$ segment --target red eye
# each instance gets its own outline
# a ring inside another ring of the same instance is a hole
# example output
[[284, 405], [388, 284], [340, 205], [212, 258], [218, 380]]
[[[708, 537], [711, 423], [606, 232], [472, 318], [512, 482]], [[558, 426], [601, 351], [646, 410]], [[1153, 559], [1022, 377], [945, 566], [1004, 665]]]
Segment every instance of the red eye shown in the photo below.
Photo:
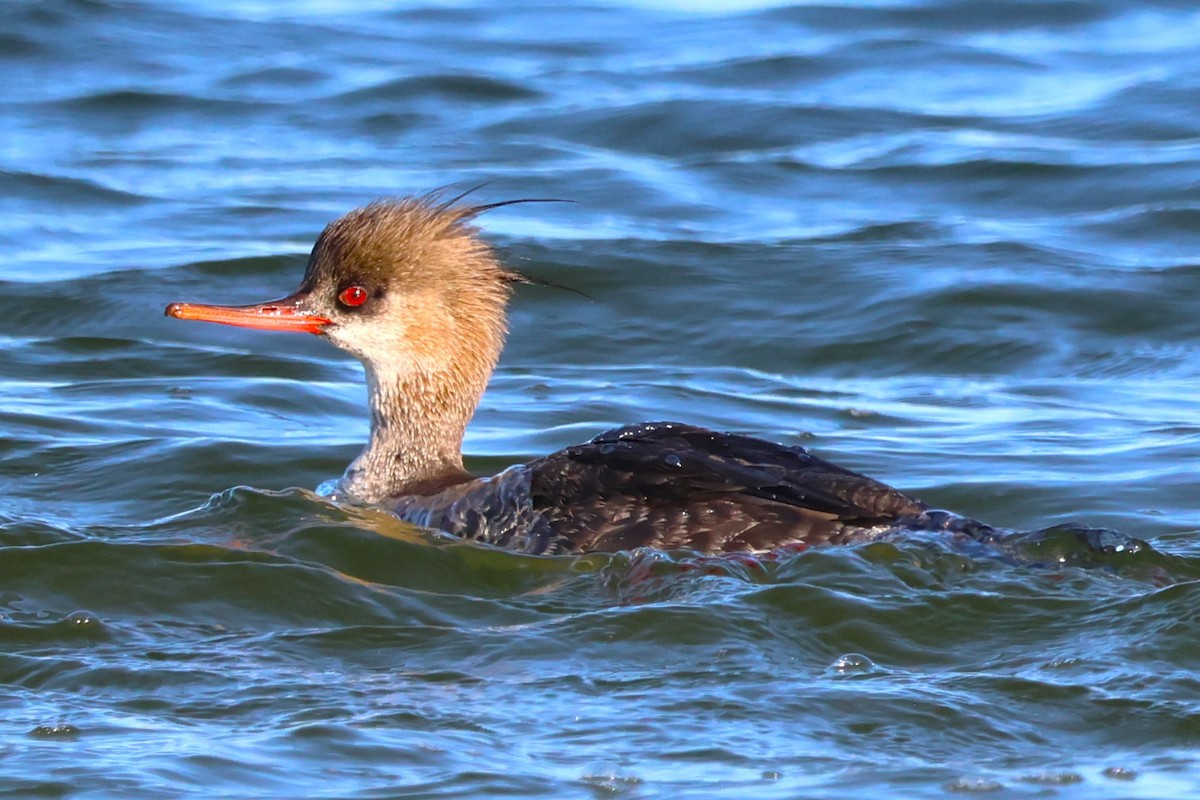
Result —
[[339, 293], [338, 298], [339, 302], [348, 307], [356, 307], [365, 303], [368, 298], [368, 292], [361, 286], [353, 285], [344, 289]]

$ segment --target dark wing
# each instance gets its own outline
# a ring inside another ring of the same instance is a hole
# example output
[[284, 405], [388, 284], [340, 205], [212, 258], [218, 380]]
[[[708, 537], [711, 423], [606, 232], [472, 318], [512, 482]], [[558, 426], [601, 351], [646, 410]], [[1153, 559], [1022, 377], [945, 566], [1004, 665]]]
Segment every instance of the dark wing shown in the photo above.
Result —
[[641, 546], [694, 548], [705, 551], [760, 550], [791, 542], [821, 543], [846, 541], [853, 532], [920, 514], [929, 506], [879, 482], [813, 456], [800, 447], [788, 447], [763, 440], [674, 423], [645, 423], [609, 431], [582, 445], [568, 448], [529, 464], [533, 507], [557, 535], [552, 549], [562, 552], [597, 550], [612, 551]]

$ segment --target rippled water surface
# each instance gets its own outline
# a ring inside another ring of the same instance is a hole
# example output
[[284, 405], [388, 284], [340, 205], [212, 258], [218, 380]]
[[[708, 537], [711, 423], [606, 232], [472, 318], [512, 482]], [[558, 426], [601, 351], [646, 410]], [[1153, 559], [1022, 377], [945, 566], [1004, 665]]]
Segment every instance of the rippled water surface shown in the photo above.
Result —
[[[1184, 797], [1200, 786], [1200, 496], [1196, 491], [1200, 370], [1200, 13], [1193, 2], [938, 0], [782, 5], [521, 4], [241, 3], [16, 0], [0, 5], [0, 447], [0, 795], [19, 796], [754, 798], [924, 796]], [[1051, 535], [1014, 557], [951, 548], [934, 538], [738, 559], [642, 552], [573, 558], [528, 557], [453, 541], [370, 511], [338, 508], [312, 491], [353, 459], [367, 434], [361, 368], [320, 340], [177, 322], [161, 316], [169, 301], [252, 302], [292, 290], [317, 232], [333, 217], [377, 197], [477, 185], [481, 202], [549, 196], [576, 202], [496, 209], [482, 223], [509, 264], [591, 296], [525, 286], [514, 303], [511, 343], [467, 438], [468, 467], [483, 473], [585, 439], [614, 424], [667, 417], [802, 445], [944, 506], [1012, 529], [1085, 522], [1149, 540], [1145, 553], [1089, 554], [1069, 534]]]

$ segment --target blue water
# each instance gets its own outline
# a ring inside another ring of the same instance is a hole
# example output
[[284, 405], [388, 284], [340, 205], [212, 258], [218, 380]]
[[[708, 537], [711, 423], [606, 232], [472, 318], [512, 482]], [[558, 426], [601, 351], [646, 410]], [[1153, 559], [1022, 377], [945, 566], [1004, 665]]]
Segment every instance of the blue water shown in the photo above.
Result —
[[[1188, 2], [902, 0], [838, 4], [370, 4], [15, 0], [0, 6], [0, 469], [0, 797], [541, 797], [602, 798], [993, 797], [1189, 797], [1200, 784], [1200, 529], [1196, 400], [1200, 382], [1200, 10]], [[514, 304], [510, 344], [467, 437], [468, 467], [484, 474], [635, 420], [672, 418], [803, 446], [943, 506], [1014, 530], [1078, 522], [1122, 530], [1152, 543], [1145, 553], [1091, 554], [1060, 534], [1012, 558], [952, 548], [934, 537], [749, 559], [708, 559], [687, 553], [539, 558], [459, 543], [370, 511], [339, 508], [313, 493], [358, 454], [367, 430], [361, 368], [320, 340], [185, 323], [161, 316], [168, 301], [253, 303], [294, 289], [314, 238], [329, 220], [375, 198], [478, 185], [480, 202], [547, 196], [575, 202], [498, 208], [481, 221], [507, 264], [589, 295], [523, 286]]]

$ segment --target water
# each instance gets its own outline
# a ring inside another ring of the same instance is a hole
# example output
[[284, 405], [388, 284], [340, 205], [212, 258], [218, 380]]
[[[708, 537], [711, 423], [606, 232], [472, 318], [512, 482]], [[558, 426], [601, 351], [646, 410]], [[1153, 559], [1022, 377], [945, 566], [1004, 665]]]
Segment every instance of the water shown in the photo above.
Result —
[[[754, 798], [967, 796], [1184, 797], [1199, 785], [1200, 504], [1196, 501], [1200, 319], [1200, 13], [1189, 3], [904, 1], [817, 5], [473, 4], [226, 3], [65, 0], [0, 6], [0, 281], [3, 500], [0, 504], [0, 794], [14, 796]], [[632, 421], [673, 418], [799, 444], [949, 508], [1013, 529], [1081, 521], [1147, 538], [1154, 552], [1091, 556], [1060, 535], [1026, 553], [1030, 566], [925, 539], [740, 561], [654, 553], [539, 559], [452, 542], [375, 513], [336, 508], [312, 492], [355, 456], [367, 432], [360, 368], [315, 337], [274, 335], [165, 320], [167, 301], [253, 302], [291, 291], [316, 233], [334, 216], [376, 197], [482, 184], [480, 201], [552, 196], [576, 202], [496, 209], [483, 222], [510, 265], [592, 296], [524, 286], [514, 306], [512, 340], [468, 437], [469, 467], [485, 473]]]

